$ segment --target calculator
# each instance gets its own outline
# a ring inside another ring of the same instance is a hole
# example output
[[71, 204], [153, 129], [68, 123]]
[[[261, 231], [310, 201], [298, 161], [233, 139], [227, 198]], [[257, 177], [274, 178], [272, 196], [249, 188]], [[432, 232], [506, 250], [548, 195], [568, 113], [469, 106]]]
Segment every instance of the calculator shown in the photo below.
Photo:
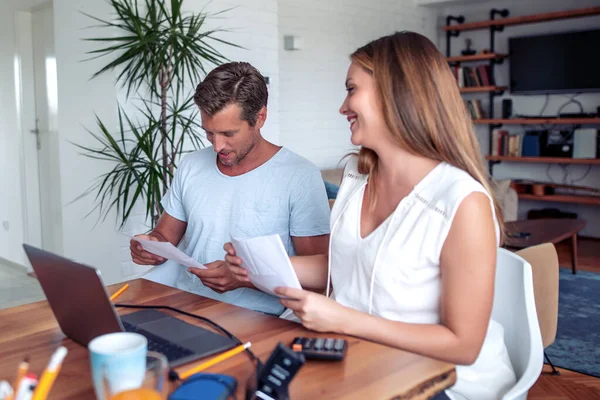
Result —
[[292, 343], [292, 349], [293, 351], [302, 353], [306, 359], [312, 359], [327, 360], [340, 361], [344, 359], [348, 347], [348, 343], [345, 339], [331, 338], [318, 338], [296, 337]]

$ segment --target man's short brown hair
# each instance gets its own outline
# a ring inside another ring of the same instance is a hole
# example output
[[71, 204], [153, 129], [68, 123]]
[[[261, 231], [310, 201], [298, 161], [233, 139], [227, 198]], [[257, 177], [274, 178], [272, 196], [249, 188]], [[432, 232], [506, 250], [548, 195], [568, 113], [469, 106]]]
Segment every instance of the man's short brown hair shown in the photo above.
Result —
[[214, 115], [230, 104], [237, 103], [242, 110], [241, 119], [247, 121], [251, 127], [256, 124], [258, 112], [267, 105], [268, 93], [265, 79], [256, 68], [246, 62], [231, 62], [219, 66], [210, 72], [202, 82], [197, 86], [194, 98], [196, 105], [204, 112], [210, 116]]

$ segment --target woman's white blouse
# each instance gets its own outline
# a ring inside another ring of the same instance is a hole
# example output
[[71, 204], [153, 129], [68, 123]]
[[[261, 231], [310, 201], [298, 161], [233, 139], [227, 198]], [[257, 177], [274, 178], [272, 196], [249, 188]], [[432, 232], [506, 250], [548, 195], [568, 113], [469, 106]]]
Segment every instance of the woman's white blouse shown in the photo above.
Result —
[[[360, 236], [360, 217], [367, 176], [358, 173], [356, 158], [352, 158], [346, 166], [343, 180], [332, 212], [329, 266], [333, 297], [343, 305], [377, 316], [391, 320], [424, 324], [439, 324], [441, 284], [440, 273], [440, 254], [454, 217], [462, 200], [473, 192], [482, 192], [489, 196], [481, 184], [464, 171], [442, 162], [415, 186], [386, 220], [365, 238]], [[473, 365], [457, 367], [457, 382], [447, 393], [450, 397], [481, 400], [498, 398], [515, 383], [515, 377], [504, 342], [503, 326], [491, 319], [481, 352]]]

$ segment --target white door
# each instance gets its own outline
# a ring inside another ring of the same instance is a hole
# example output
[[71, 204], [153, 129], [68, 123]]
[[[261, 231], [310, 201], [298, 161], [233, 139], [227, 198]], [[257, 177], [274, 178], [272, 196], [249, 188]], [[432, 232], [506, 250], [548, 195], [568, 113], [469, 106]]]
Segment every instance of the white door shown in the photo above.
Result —
[[21, 130], [23, 137], [24, 182], [26, 205], [26, 242], [54, 252], [62, 253], [61, 205], [60, 190], [57, 108], [58, 101], [56, 61], [54, 46], [53, 4], [49, 2], [28, 12], [18, 13], [18, 29], [19, 51], [21, 58], [21, 89], [22, 95]]

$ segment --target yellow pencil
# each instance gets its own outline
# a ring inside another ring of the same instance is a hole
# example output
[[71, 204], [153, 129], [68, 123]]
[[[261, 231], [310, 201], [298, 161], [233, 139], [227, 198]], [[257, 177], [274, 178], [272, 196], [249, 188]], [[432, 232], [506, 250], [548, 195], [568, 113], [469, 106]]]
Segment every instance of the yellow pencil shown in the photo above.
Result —
[[14, 382], [13, 387], [14, 392], [13, 395], [8, 397], [7, 400], [12, 400], [16, 394], [16, 390], [17, 391], [23, 377], [27, 374], [29, 366], [29, 358], [27, 357], [22, 361], [20, 362], [18, 367], [17, 374], [16, 378]]
[[186, 371], [179, 375], [182, 380], [184, 380], [194, 374], [202, 371], [227, 359], [233, 357], [233, 356], [242, 352], [251, 346], [250, 342], [246, 343], [238, 346], [218, 356], [217, 356], [206, 362], [190, 369]]
[[124, 292], [129, 286], [129, 284], [126, 284], [122, 287], [110, 297], [111, 301], [115, 300], [118, 296]]
[[47, 367], [44, 371], [34, 392], [32, 400], [44, 400], [46, 399], [59, 372], [63, 361], [67, 353], [67, 349], [61, 345], [53, 354]]

